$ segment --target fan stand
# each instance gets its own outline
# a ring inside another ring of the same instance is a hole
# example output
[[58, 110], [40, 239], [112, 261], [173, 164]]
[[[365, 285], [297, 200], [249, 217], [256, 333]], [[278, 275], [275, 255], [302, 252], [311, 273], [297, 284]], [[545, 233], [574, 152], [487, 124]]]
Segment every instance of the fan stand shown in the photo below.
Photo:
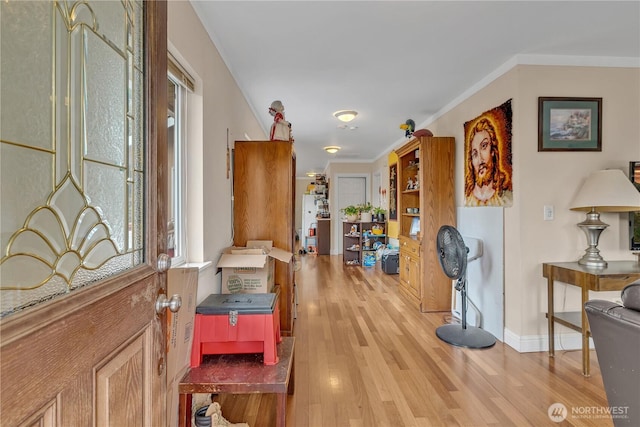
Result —
[[467, 303], [466, 278], [458, 278], [455, 288], [461, 291], [462, 305], [461, 316], [462, 320], [462, 324], [448, 324], [440, 326], [436, 330], [436, 335], [442, 340], [450, 344], [457, 346], [475, 349], [486, 348], [492, 347], [496, 342], [496, 338], [490, 333], [480, 328], [472, 326], [468, 326], [466, 321]]

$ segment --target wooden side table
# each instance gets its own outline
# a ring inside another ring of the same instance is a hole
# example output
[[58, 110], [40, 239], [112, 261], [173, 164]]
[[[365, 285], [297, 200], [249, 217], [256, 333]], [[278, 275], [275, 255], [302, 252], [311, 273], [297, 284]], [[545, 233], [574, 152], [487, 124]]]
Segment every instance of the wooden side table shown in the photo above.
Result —
[[[554, 357], [554, 323], [557, 323], [582, 333], [582, 350], [583, 376], [590, 376], [589, 343], [590, 332], [584, 306], [589, 297], [589, 291], [606, 291], [621, 290], [628, 284], [640, 279], [640, 263], [633, 261], [609, 261], [606, 269], [591, 269], [574, 262], [550, 263], [543, 263], [543, 276], [547, 278], [548, 294], [548, 313], [549, 355]], [[554, 313], [554, 281], [558, 281], [581, 288], [582, 303], [580, 312], [562, 312]]]
[[206, 355], [201, 365], [188, 371], [179, 383], [179, 413], [180, 427], [186, 427], [191, 426], [192, 411], [192, 393], [240, 394], [255, 393], [273, 393], [277, 395], [276, 421], [277, 427], [285, 427], [286, 405], [287, 394], [294, 394], [294, 337], [283, 337], [281, 342], [277, 347], [279, 362], [274, 365], [264, 365], [261, 354], [240, 354]]

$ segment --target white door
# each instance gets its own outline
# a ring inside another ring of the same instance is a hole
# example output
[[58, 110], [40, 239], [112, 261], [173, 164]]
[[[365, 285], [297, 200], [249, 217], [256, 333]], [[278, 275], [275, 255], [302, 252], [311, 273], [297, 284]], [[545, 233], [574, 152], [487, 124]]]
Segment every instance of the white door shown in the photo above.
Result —
[[1, 147], [0, 300], [2, 311], [0, 354], [1, 424], [9, 426], [165, 426], [166, 359], [165, 354], [165, 316], [156, 314], [156, 299], [165, 292], [166, 277], [162, 254], [166, 249], [166, 202], [166, 167], [166, 137], [167, 90], [166, 2], [64, 1], [8, 1], [0, 4], [2, 34], [0, 143]]
[[343, 248], [342, 223], [344, 216], [339, 210], [347, 206], [362, 204], [367, 201], [367, 176], [337, 176], [337, 203], [333, 205], [334, 212], [332, 217], [339, 220], [334, 222], [334, 238], [333, 240], [336, 244], [338, 254], [343, 254]]

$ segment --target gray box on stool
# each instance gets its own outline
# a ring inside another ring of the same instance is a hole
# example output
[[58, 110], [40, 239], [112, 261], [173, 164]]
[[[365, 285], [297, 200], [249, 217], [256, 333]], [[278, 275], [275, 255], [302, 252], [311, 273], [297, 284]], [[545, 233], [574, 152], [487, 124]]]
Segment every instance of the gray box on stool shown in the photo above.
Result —
[[381, 263], [382, 269], [385, 273], [390, 274], [399, 274], [399, 253], [388, 253], [382, 255], [381, 259]]

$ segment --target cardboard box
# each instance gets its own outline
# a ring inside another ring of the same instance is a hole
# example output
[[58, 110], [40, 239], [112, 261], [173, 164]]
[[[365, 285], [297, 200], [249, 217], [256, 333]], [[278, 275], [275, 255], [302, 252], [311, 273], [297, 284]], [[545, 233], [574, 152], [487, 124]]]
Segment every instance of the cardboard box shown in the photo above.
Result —
[[253, 240], [247, 242], [247, 247], [243, 248], [235, 247], [224, 249], [217, 266], [222, 272], [222, 294], [239, 293], [269, 293], [273, 291], [274, 283], [274, 269], [276, 260], [287, 263], [291, 262], [293, 253], [274, 247], [272, 241]]
[[166, 309], [167, 328], [167, 362], [166, 366], [167, 374], [167, 415], [168, 425], [174, 426], [178, 425], [178, 384], [190, 365], [190, 361], [193, 337], [199, 269], [193, 268], [174, 268], [168, 270], [167, 283], [167, 294], [168, 298], [175, 294], [181, 295], [182, 304], [178, 312], [174, 313]]

